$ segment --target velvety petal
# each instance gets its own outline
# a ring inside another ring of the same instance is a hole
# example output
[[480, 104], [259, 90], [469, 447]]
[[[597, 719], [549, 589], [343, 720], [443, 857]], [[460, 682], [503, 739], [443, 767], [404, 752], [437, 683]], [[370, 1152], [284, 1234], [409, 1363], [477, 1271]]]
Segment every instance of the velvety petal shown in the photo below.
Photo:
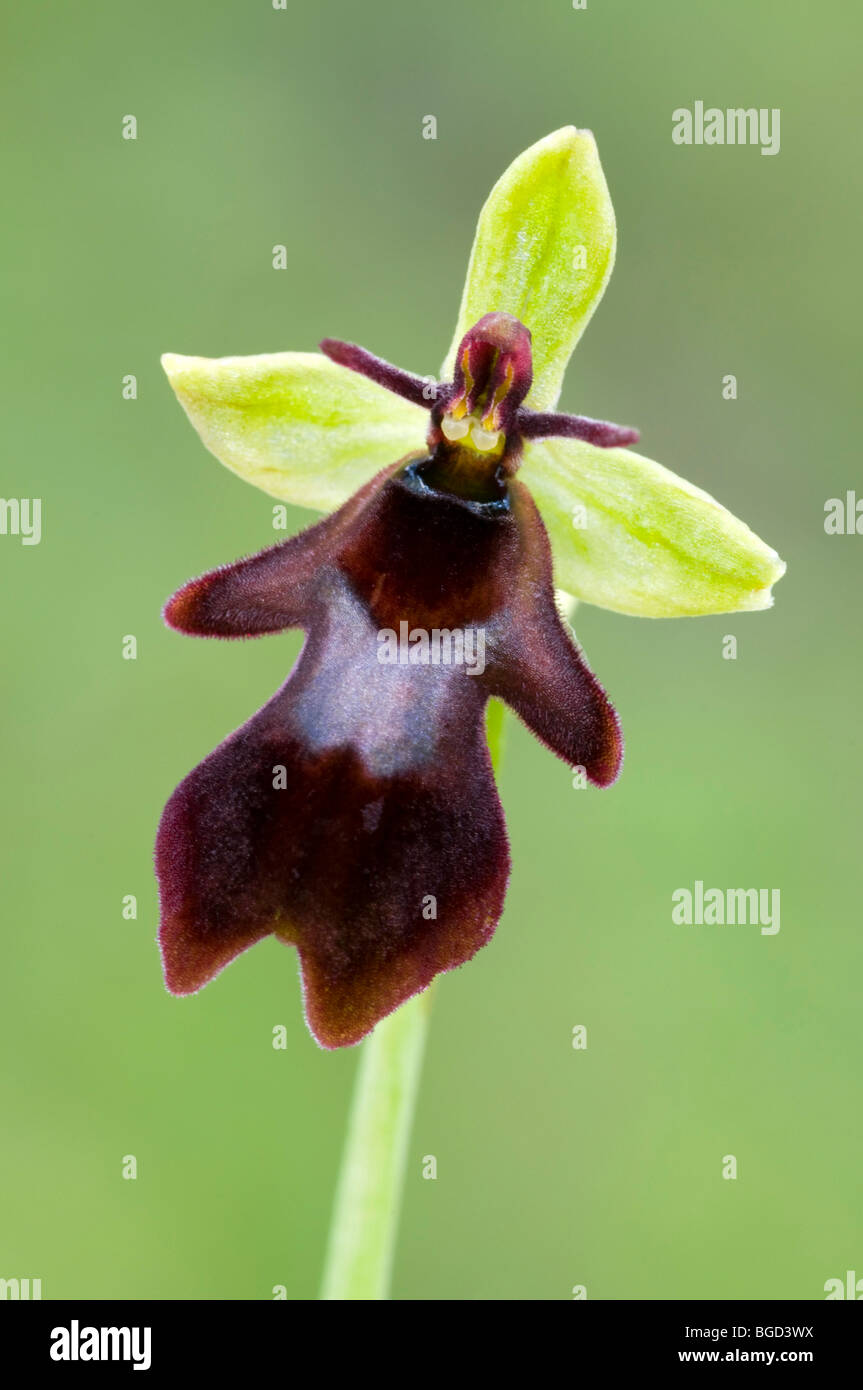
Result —
[[316, 559], [319, 549], [315, 527], [253, 556], [219, 568], [187, 583], [169, 601], [164, 610], [165, 621], [172, 628], [187, 635], [229, 638], [247, 637], [268, 634], [299, 626], [307, 609], [308, 583], [316, 578]]
[[[309, 1027], [324, 1046], [355, 1043], [384, 1015], [428, 984], [435, 974], [463, 962], [489, 939], [502, 909], [508, 870], [506, 835], [484, 736], [485, 687], [458, 665], [381, 664], [379, 631], [394, 624], [431, 628], [443, 614], [455, 625], [471, 613], [487, 617], [502, 600], [517, 538], [511, 524], [501, 531], [483, 513], [452, 500], [434, 501], [420, 483], [388, 481], [386, 474], [294, 546], [280, 547], [212, 577], [212, 588], [192, 593], [192, 622], [204, 631], [225, 630], [225, 611], [243, 631], [291, 618], [310, 634], [292, 676], [271, 703], [190, 774], [172, 796], [162, 817], [156, 855], [162, 907], [161, 943], [167, 985], [178, 994], [198, 989], [238, 953], [271, 932], [300, 950]], [[306, 583], [307, 562], [316, 553], [316, 582]], [[252, 610], [259, 600], [267, 617], [256, 627]], [[277, 591], [284, 580], [286, 599], [280, 609]]]
[[[388, 696], [373, 668], [354, 673], [374, 682], [381, 740], [372, 747], [326, 742], [325, 719], [312, 732], [303, 721], [318, 718], [318, 705], [306, 706], [310, 688], [321, 676], [320, 650], [268, 706], [182, 782], [166, 807], [156, 848], [162, 900], [161, 940], [167, 987], [179, 995], [198, 990], [238, 953], [271, 932], [300, 950], [307, 1022], [325, 1048], [355, 1043], [399, 1003], [426, 987], [437, 973], [465, 962], [491, 937], [502, 908], [508, 872], [506, 836], [483, 733], [481, 692], [462, 680], [471, 707], [453, 710], [431, 756], [409, 736], [408, 721], [416, 715], [402, 681]], [[330, 702], [344, 698], [332, 683]]]
[[206, 447], [237, 475], [279, 500], [326, 512], [340, 505], [374, 474], [413, 450], [423, 447], [428, 426], [428, 411], [396, 396], [371, 380], [335, 363], [320, 353], [288, 353], [212, 359], [165, 354], [161, 360], [175, 393]]
[[518, 423], [523, 439], [534, 439], [556, 437], [576, 438], [606, 449], [610, 447], [629, 447], [639, 441], [639, 431], [633, 428], [595, 419], [590, 417], [550, 412], [536, 412], [529, 410], [521, 410]]
[[[524, 488], [513, 483], [504, 502], [475, 503], [428, 488], [420, 461], [371, 481], [362, 495], [294, 542], [197, 581], [169, 605], [169, 613], [193, 631], [229, 635], [296, 623], [309, 634], [296, 666], [281, 692], [183, 781], [164, 810], [155, 854], [163, 914], [160, 933], [166, 982], [175, 994], [197, 990], [240, 952], [270, 933], [298, 948], [309, 1024], [321, 1044], [331, 1047], [357, 1042], [378, 1020], [442, 971], [469, 959], [490, 937], [502, 909], [509, 866], [505, 830], [485, 739], [484, 714], [489, 696], [500, 693], [560, 756], [585, 766], [596, 782], [610, 781], [619, 760], [619, 734], [610, 705], [567, 637], [555, 607], [548, 543], [536, 508]], [[399, 636], [396, 654], [380, 639]]]
[[327, 338], [321, 341], [320, 348], [330, 360], [374, 381], [388, 391], [428, 411], [437, 396], [437, 384], [388, 362], [359, 345], [336, 339]]
[[518, 585], [510, 603], [507, 626], [498, 644], [485, 681], [490, 692], [507, 702], [538, 738], [572, 766], [583, 766], [590, 782], [605, 787], [617, 778], [622, 760], [623, 742], [617, 715], [596, 677], [592, 674], [562, 621], [552, 581], [550, 545], [532, 499], [524, 486], [516, 481], [509, 486], [525, 543]]
[[533, 333], [533, 384], [525, 403], [536, 410], [550, 410], [558, 399], [567, 362], [602, 295], [613, 266], [616, 234], [614, 212], [592, 133], [569, 126], [552, 133], [519, 155], [495, 184], [480, 214], [453, 341], [442, 371], [443, 379], [452, 380], [456, 349], [468, 328], [490, 311], [506, 311], [521, 321]]
[[572, 438], [526, 442], [520, 476], [537, 502], [551, 541], [556, 582], [581, 600], [627, 614], [652, 617], [696, 615], [762, 609], [772, 605], [771, 587], [786, 570], [780, 556], [711, 496], [651, 460], [629, 450], [599, 448]]
[[339, 534], [392, 472], [390, 467], [373, 478], [337, 512], [291, 538], [250, 557], [216, 569], [185, 584], [165, 605], [164, 616], [167, 625], [187, 635], [226, 638], [252, 637], [303, 626], [310, 613], [321, 570]]

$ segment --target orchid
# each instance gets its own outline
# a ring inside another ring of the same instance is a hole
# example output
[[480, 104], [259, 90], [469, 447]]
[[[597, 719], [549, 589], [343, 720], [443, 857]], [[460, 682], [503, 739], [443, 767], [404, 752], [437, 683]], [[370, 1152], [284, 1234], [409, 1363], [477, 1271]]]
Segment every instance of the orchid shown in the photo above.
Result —
[[615, 255], [615, 219], [593, 136], [568, 126], [527, 149], [502, 175], [481, 212], [453, 341], [438, 380], [403, 370], [351, 343], [325, 338], [319, 352], [211, 359], [168, 354], [162, 359], [172, 386], [204, 443], [227, 467], [277, 499], [324, 512], [326, 517], [290, 540], [186, 583], [165, 607], [168, 625], [190, 635], [243, 638], [301, 627], [306, 642], [288, 681], [262, 709], [185, 778], [166, 805], [156, 843], [162, 914], [160, 935], [166, 984], [177, 995], [198, 990], [241, 952], [270, 934], [299, 949], [308, 1026], [325, 1048], [354, 1044], [439, 973], [464, 963], [489, 941], [502, 911], [509, 869], [506, 832], [484, 733], [488, 701], [505, 701], [541, 741], [598, 786], [609, 786], [621, 768], [622, 740], [616, 713], [557, 611], [555, 585], [580, 600], [623, 613], [654, 617], [764, 609], [784, 568], [776, 553], [710, 496], [628, 447], [639, 438], [633, 429], [555, 410], [567, 361], [607, 286]]

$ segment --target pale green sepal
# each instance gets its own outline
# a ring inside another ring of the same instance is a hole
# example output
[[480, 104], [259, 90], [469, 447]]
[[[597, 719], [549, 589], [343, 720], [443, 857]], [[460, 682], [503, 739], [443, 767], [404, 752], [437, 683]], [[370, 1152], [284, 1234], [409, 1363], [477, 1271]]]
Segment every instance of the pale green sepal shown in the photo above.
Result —
[[771, 587], [785, 572], [785, 563], [745, 525], [708, 494], [654, 462], [627, 449], [601, 449], [577, 440], [558, 439], [528, 442], [519, 475], [534, 496], [551, 539], [555, 582], [585, 602], [627, 614], [649, 617], [693, 616], [768, 608], [773, 602]]
[[470, 259], [455, 335], [442, 371], [444, 380], [452, 379], [456, 349], [465, 332], [487, 312], [504, 311], [516, 316], [533, 334], [533, 385], [525, 403], [537, 410], [550, 410], [557, 402], [568, 359], [599, 302], [613, 266], [616, 235], [613, 208], [592, 133], [569, 127], [557, 130], [519, 155], [494, 186], [481, 212]]
[[206, 447], [232, 471], [270, 495], [299, 506], [328, 512], [340, 505], [379, 470], [424, 445], [429, 416], [423, 409], [399, 398], [367, 378], [335, 364], [319, 353], [283, 353], [210, 359], [166, 354], [160, 359], [174, 391]]

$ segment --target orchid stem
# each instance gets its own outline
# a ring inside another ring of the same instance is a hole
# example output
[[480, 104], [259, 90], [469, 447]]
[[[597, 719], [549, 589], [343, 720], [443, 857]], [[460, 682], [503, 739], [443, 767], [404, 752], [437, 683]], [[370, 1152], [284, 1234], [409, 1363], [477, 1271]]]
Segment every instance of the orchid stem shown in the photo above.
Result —
[[321, 1298], [325, 1300], [385, 1300], [388, 1296], [408, 1146], [423, 1058], [432, 990], [425, 990], [380, 1022], [363, 1044], [336, 1201]]
[[[321, 1297], [326, 1301], [388, 1300], [410, 1137], [419, 1087], [434, 984], [380, 1022], [362, 1047], [331, 1227]], [[488, 705], [486, 728], [494, 768], [499, 769], [503, 738], [504, 706], [494, 699]]]

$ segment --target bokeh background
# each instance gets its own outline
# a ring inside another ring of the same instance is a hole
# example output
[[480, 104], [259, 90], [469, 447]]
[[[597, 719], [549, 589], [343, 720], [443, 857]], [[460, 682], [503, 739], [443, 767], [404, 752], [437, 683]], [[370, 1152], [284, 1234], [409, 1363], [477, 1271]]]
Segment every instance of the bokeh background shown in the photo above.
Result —
[[[91, 0], [83, 9], [5, 4], [2, 103], [7, 143], [0, 262], [6, 306], [2, 495], [44, 498], [41, 545], [0, 537], [3, 591], [0, 1277], [41, 1277], [44, 1298], [268, 1299], [279, 1283], [296, 1299], [315, 1297], [357, 1052], [321, 1053], [303, 1025], [294, 953], [268, 940], [196, 998], [171, 1000], [160, 983], [151, 848], [161, 805], [181, 776], [276, 689], [299, 648], [294, 636], [238, 645], [187, 641], [161, 627], [161, 603], [185, 578], [272, 542], [271, 501], [223, 470], [198, 441], [160, 373], [162, 350], [215, 355], [314, 347], [323, 334], [354, 339], [422, 373], [435, 373], [451, 334], [476, 215], [492, 182], [520, 149], [567, 122], [594, 129], [619, 218], [618, 268], [569, 371], [563, 407], [640, 425], [644, 451], [713, 492], [783, 554], [790, 566], [770, 613], [653, 623], [581, 608], [577, 631], [623, 718], [628, 748], [623, 778], [610, 792], [573, 791], [569, 772], [512, 721], [502, 781], [515, 863], [507, 909], [493, 945], [439, 988], [409, 1169], [393, 1296], [402, 1299], [568, 1299], [577, 1283], [593, 1298], [823, 1298], [824, 1281], [863, 1267], [861, 1075], [860, 538], [824, 535], [824, 501], [859, 488], [859, 10], [846, 2], [592, 0], [579, 12], [566, 0], [440, 0], [435, 7], [340, 0], [276, 11], [268, 0]], [[781, 153], [672, 145], [670, 112], [694, 103], [781, 108]], [[671, 892], [694, 883], [781, 889], [782, 931], [671, 925]], [[722, 401], [723, 374], [738, 376], [739, 400]], [[120, 139], [123, 115], [138, 117], [138, 141]], [[288, 270], [271, 269], [273, 244], [288, 246]], [[138, 920], [123, 920], [122, 895], [138, 895]], [[138, 400], [121, 399], [124, 374], [138, 376]], [[121, 659], [123, 635], [138, 637], [138, 660]], [[723, 1155], [737, 1156], [738, 1180], [721, 1179]], [[721, 659], [724, 635], [738, 637], [738, 660]], [[425, 114], [438, 117], [438, 140], [421, 139]], [[572, 1050], [574, 1025], [587, 1025], [588, 1050]], [[426, 1154], [438, 1158], [437, 1181], [420, 1176]], [[137, 1181], [120, 1176], [127, 1154], [138, 1158]], [[276, 1024], [288, 1030], [286, 1050], [271, 1047]]]

